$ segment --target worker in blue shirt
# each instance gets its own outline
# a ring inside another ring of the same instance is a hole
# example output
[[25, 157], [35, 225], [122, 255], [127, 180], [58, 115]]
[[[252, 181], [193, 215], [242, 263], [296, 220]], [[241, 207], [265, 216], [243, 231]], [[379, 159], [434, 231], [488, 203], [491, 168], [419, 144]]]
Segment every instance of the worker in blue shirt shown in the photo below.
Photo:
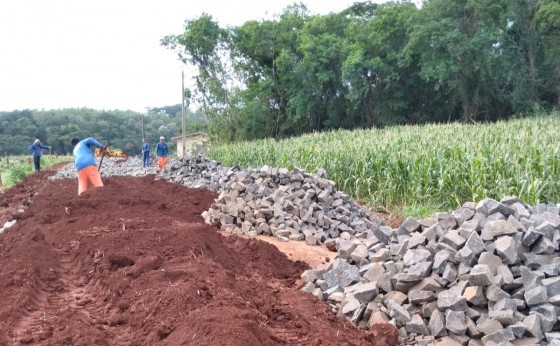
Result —
[[159, 142], [156, 145], [155, 149], [156, 153], [156, 155], [158, 158], [158, 168], [159, 168], [158, 172], [161, 172], [165, 166], [168, 160], [168, 154], [169, 152], [168, 147], [166, 142], [165, 144], [165, 139], [162, 135]]
[[39, 172], [40, 170], [40, 162], [42, 154], [42, 150], [45, 149], [51, 149], [51, 147], [42, 145], [39, 139], [35, 139], [34, 144], [31, 145], [28, 150], [33, 154], [33, 160], [34, 164], [35, 172]]
[[91, 182], [94, 187], [102, 187], [103, 185], [99, 171], [96, 165], [96, 162], [92, 152], [92, 146], [106, 150], [106, 147], [93, 138], [89, 138], [82, 140], [75, 137], [71, 141], [73, 148], [73, 154], [75, 157], [75, 164], [78, 174], [78, 194], [80, 195], [88, 189], [88, 183]]
[[150, 146], [146, 139], [144, 137], [143, 142], [142, 148], [143, 158], [143, 166], [145, 167], [149, 167], [150, 165]]

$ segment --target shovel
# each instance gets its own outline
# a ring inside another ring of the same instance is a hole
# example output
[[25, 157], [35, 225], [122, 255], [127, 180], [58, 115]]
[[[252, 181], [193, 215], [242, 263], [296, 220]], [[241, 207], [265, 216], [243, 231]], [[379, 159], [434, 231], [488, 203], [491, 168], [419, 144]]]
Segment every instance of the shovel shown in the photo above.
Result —
[[109, 142], [106, 142], [108, 143], [104, 146], [101, 159], [100, 160], [99, 167], [98, 165], [98, 170], [100, 173], [101, 164], [102, 166], [103, 159], [106, 154], [106, 148], [108, 148]]

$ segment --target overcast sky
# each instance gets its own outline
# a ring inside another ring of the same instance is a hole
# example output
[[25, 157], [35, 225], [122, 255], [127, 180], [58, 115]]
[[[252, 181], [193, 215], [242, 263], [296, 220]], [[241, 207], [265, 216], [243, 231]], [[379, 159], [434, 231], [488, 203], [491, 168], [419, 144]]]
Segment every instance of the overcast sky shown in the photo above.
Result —
[[[0, 111], [7, 111], [27, 109], [53, 109], [86, 107], [102, 110], [127, 109], [142, 112], [148, 107], [166, 106], [181, 103], [181, 74], [182, 66], [175, 53], [160, 46], [160, 39], [165, 35], [182, 33], [185, 20], [196, 18], [204, 12], [208, 13], [222, 25], [239, 25], [250, 19], [270, 19], [296, 1], [282, 0], [105, 0], [0, 0]], [[357, 0], [302, 0], [312, 14], [322, 14], [341, 11]]]

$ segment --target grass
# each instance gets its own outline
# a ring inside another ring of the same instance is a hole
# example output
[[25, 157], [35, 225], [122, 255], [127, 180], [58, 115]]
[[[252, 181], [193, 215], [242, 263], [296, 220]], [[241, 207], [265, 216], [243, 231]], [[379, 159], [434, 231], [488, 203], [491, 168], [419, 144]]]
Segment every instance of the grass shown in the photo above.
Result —
[[[34, 167], [32, 158], [29, 154], [25, 156], [6, 156], [0, 157], [0, 174], [3, 187], [9, 187], [13, 186], [26, 177], [26, 176], [34, 171]], [[74, 159], [70, 156], [50, 156], [46, 155], [41, 158], [41, 168], [44, 169], [56, 164], [67, 162], [70, 162]]]

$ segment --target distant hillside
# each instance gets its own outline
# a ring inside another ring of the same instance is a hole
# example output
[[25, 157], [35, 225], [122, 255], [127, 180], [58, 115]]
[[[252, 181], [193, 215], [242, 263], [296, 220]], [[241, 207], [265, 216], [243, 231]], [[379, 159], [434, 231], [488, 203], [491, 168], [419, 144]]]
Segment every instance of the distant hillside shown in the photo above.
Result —
[[[146, 115], [130, 111], [102, 111], [85, 108], [52, 110], [27, 110], [7, 112], [0, 112], [0, 155], [18, 155], [27, 154], [27, 149], [33, 142], [35, 138], [39, 138], [43, 143], [52, 147], [53, 154], [67, 154], [71, 152], [70, 141], [72, 137], [86, 138], [93, 137], [104, 143], [109, 142], [112, 147], [119, 148], [130, 155], [139, 154], [142, 141], [142, 123], [144, 123], [144, 135], [150, 143], [155, 144], [161, 135], [167, 138], [181, 134], [181, 105], [167, 107], [150, 108]], [[188, 111], [187, 116], [187, 133], [196, 132], [207, 130], [200, 114]]]

